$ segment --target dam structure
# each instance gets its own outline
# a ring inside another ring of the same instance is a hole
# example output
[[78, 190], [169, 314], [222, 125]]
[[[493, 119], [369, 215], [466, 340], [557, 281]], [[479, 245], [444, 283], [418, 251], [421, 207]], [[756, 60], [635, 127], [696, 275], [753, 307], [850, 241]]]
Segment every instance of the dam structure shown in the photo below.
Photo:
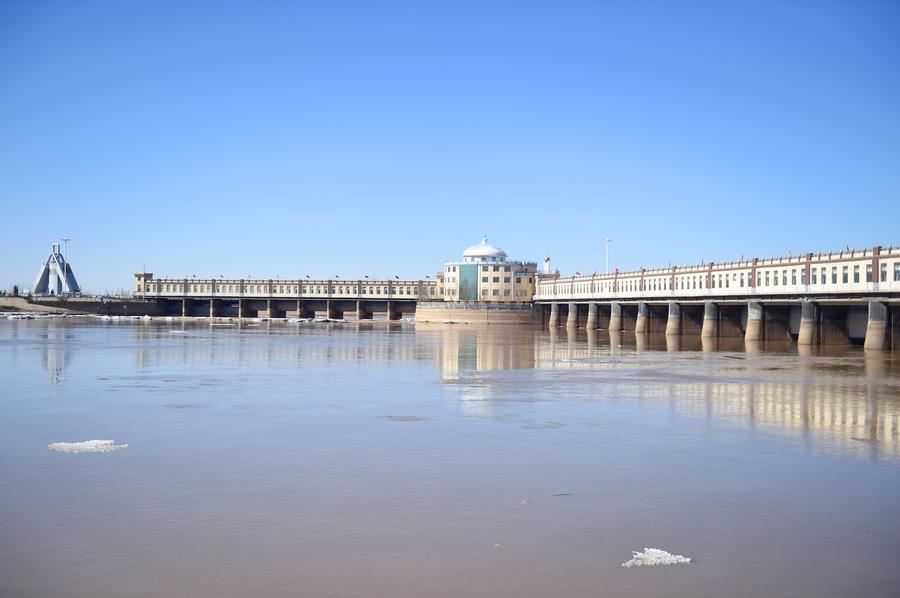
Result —
[[662, 333], [669, 335], [698, 335], [703, 338], [742, 337], [747, 342], [796, 340], [799, 345], [863, 343], [866, 349], [886, 349], [900, 344], [900, 248], [874, 246], [868, 249], [717, 263], [566, 277], [557, 275], [540, 277], [533, 300], [542, 311], [543, 321], [551, 328], [563, 325], [569, 328], [605, 329], [613, 332]]
[[378, 314], [389, 320], [400, 319], [403, 314], [414, 314], [418, 302], [434, 298], [437, 285], [434, 281], [388, 279], [384, 280], [236, 279], [154, 278], [153, 273], [136, 273], [134, 297], [154, 302], [159, 306], [159, 315], [190, 317], [314, 318], [341, 319], [350, 314], [359, 320], [372, 319]]
[[705, 339], [739, 337], [750, 343], [765, 341], [795, 341], [800, 345], [862, 344], [868, 349], [888, 349], [900, 345], [900, 248], [877, 246], [867, 249], [748, 260], [565, 277], [549, 271], [549, 265], [540, 273], [535, 262], [509, 261], [504, 251], [483, 240], [465, 251], [462, 261], [447, 262], [433, 280], [187, 279], [157, 278], [146, 272], [135, 274], [134, 298], [154, 304], [154, 315], [191, 317], [373, 319], [397, 320], [404, 314], [415, 314], [418, 322], [436, 322], [529, 324], [615, 332], [658, 333], [670, 336], [697, 335]]

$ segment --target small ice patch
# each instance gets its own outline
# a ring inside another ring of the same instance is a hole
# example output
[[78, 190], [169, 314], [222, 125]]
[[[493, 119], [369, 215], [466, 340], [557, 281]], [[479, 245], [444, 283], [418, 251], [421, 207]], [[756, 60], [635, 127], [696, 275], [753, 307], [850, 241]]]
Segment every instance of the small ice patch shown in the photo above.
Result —
[[644, 548], [644, 552], [633, 552], [633, 557], [628, 561], [621, 565], [626, 568], [645, 566], [670, 565], [691, 563], [691, 558], [680, 555], [672, 554], [664, 550], [653, 548]]
[[127, 444], [116, 445], [114, 440], [95, 440], [97, 439], [80, 442], [58, 442], [49, 444], [48, 448], [54, 451], [73, 454], [88, 453], [97, 453], [112, 452], [129, 447]]

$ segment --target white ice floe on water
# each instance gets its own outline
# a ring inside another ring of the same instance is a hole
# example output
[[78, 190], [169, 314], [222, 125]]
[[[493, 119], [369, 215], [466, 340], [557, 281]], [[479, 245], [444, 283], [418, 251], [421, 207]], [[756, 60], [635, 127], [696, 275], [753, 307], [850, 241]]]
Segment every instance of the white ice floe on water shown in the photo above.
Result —
[[653, 548], [644, 548], [643, 552], [633, 552], [633, 557], [628, 561], [621, 565], [626, 568], [645, 566], [671, 565], [680, 564], [687, 564], [691, 563], [691, 558], [680, 555], [670, 553], [664, 550]]
[[127, 443], [117, 445], [114, 440], [98, 440], [97, 439], [79, 442], [58, 442], [49, 444], [48, 448], [54, 451], [73, 454], [114, 452], [128, 447]]

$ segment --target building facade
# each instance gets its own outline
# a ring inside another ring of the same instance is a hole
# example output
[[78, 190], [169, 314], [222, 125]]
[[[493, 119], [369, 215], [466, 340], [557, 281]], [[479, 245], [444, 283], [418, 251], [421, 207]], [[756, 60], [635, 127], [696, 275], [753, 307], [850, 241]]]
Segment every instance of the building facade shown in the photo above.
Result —
[[481, 243], [472, 246], [464, 251], [462, 261], [447, 262], [438, 276], [438, 292], [445, 302], [486, 303], [531, 303], [534, 295], [537, 278], [537, 264], [533, 262], [509, 261], [505, 251], [488, 243], [487, 237], [483, 237]]

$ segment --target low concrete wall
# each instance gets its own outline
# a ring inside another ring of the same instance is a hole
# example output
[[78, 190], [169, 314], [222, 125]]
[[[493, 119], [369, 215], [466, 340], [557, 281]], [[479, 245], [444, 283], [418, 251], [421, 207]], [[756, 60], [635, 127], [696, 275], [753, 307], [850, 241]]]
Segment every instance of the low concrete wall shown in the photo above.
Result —
[[467, 323], [490, 324], [540, 324], [541, 319], [540, 311], [529, 304], [524, 305], [512, 304], [460, 304], [440, 302], [419, 302], [416, 309], [416, 321], [434, 323]]
[[162, 308], [159, 304], [152, 302], [106, 299], [99, 297], [75, 297], [66, 299], [34, 298], [30, 301], [23, 297], [0, 297], [0, 310], [7, 311], [17, 311], [35, 313], [84, 314], [131, 316], [139, 316], [148, 315], [155, 316], [164, 315]]

